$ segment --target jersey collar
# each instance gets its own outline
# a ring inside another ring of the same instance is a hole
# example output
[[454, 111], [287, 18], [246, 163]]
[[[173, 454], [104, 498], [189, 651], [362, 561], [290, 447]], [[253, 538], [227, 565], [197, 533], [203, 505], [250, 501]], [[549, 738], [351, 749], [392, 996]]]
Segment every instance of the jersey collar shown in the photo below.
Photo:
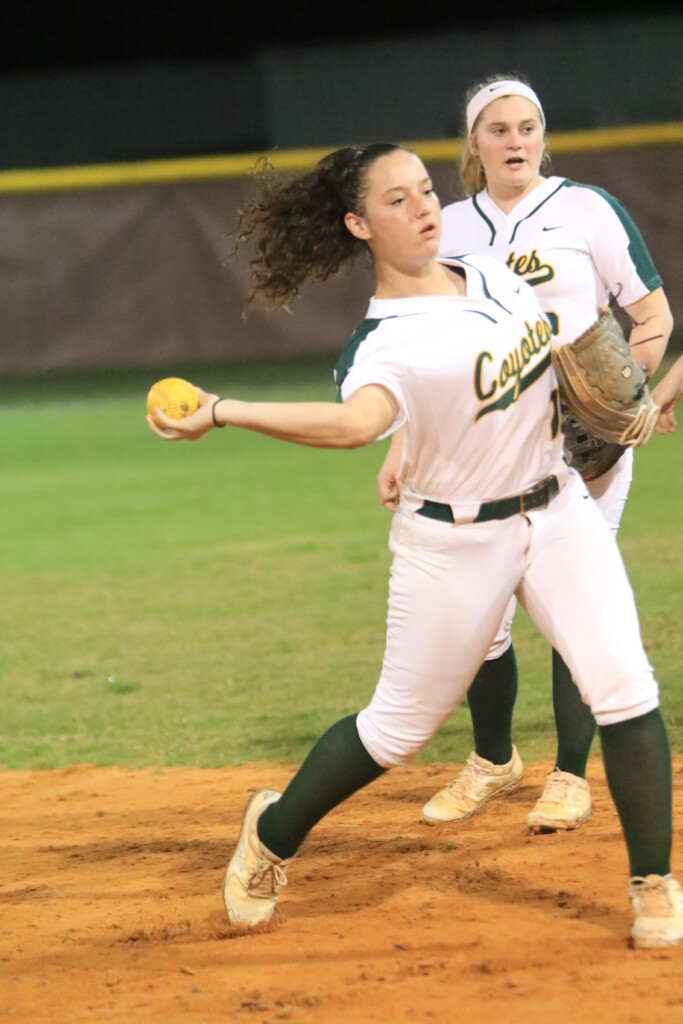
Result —
[[562, 185], [565, 179], [558, 176], [552, 176], [544, 180], [526, 196], [506, 215], [491, 198], [486, 188], [473, 197], [480, 211], [496, 227], [496, 234], [500, 229], [507, 239], [516, 225], [528, 216], [554, 192]]
[[438, 262], [445, 265], [463, 268], [466, 276], [467, 295], [421, 296], [391, 299], [379, 299], [373, 296], [370, 300], [366, 317], [370, 319], [383, 319], [389, 317], [417, 315], [438, 309], [440, 305], [451, 305], [455, 303], [466, 305], [487, 299], [481, 273], [467, 263], [467, 258], [460, 259], [455, 257], [439, 257]]

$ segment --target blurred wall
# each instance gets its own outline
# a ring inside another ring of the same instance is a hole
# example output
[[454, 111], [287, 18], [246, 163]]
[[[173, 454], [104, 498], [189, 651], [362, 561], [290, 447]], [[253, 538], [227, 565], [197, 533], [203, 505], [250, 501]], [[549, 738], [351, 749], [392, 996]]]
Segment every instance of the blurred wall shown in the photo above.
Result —
[[[261, 51], [252, 60], [0, 77], [0, 170], [111, 163], [307, 146], [332, 146], [375, 139], [437, 139], [458, 136], [462, 97], [469, 83], [491, 72], [518, 70], [528, 75], [540, 93], [551, 130], [683, 120], [682, 14], [653, 15], [495, 28], [352, 45]], [[0, 364], [2, 372], [144, 364], [169, 367], [178, 362], [317, 350], [335, 352], [363, 314], [372, 282], [363, 268], [325, 285], [311, 285], [289, 314], [253, 308], [245, 321], [246, 267], [226, 260], [229, 230], [248, 181], [244, 178], [49, 192], [9, 192], [0, 179], [0, 315], [4, 327]], [[683, 291], [679, 283], [682, 232], [681, 145], [557, 156], [555, 171], [605, 188], [623, 200], [642, 231], [663, 276], [677, 317], [683, 323]], [[446, 162], [432, 166], [443, 202], [456, 198], [456, 170]]]
[[[269, 312], [256, 305], [243, 320], [246, 285], [246, 260], [229, 261], [229, 234], [239, 202], [250, 186], [248, 178], [230, 180], [10, 195], [0, 195], [0, 320], [3, 325], [0, 370], [5, 373], [92, 367], [156, 366], [171, 372], [176, 364], [265, 355], [328, 351], [333, 358], [364, 314], [373, 278], [363, 266], [328, 283], [309, 285], [289, 312]], [[679, 187], [682, 146], [667, 146], [557, 155], [554, 171], [580, 181], [602, 186], [622, 200], [640, 228], [663, 278], [676, 316], [683, 323], [683, 289], [680, 284], [683, 196]], [[448, 162], [430, 166], [443, 204], [458, 197], [456, 168]]]
[[541, 96], [551, 130], [683, 120], [683, 14], [647, 14], [548, 24], [506, 25], [410, 39], [261, 52], [249, 60], [0, 77], [0, 169], [85, 164], [305, 146], [332, 146], [381, 138], [398, 139], [442, 138], [459, 134], [461, 101], [468, 86], [489, 73], [514, 70], [527, 74]]

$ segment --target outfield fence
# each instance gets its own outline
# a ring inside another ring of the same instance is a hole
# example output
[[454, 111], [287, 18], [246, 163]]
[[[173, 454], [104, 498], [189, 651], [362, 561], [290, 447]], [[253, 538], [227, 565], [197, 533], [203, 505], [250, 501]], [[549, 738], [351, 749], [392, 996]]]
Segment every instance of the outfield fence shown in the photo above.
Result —
[[[363, 265], [323, 286], [310, 285], [287, 313], [268, 311], [256, 305], [243, 314], [247, 292], [247, 260], [230, 260], [230, 234], [239, 206], [251, 188], [249, 171], [260, 154], [254, 154], [0, 173], [0, 315], [6, 331], [0, 357], [0, 371], [9, 374], [61, 369], [108, 368], [143, 365], [168, 369], [181, 363], [329, 351], [333, 355], [364, 313], [372, 279]], [[683, 200], [679, 186], [683, 135], [683, 124], [678, 122], [556, 134], [549, 137], [554, 173], [605, 188], [621, 200], [639, 226], [664, 281], [676, 319], [683, 322], [683, 289], [680, 283]], [[456, 165], [462, 143], [455, 139], [408, 142], [430, 167], [443, 204], [460, 197]], [[328, 150], [309, 149], [274, 152], [273, 163], [284, 171], [308, 168]]]

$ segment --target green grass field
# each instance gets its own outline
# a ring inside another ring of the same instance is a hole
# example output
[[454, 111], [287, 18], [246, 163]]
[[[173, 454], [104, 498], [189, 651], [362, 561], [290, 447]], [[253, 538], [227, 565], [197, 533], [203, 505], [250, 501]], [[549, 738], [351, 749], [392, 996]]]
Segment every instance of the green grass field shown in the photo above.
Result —
[[[49, 768], [82, 761], [133, 766], [218, 765], [265, 759], [299, 761], [324, 727], [367, 702], [376, 681], [382, 654], [389, 555], [386, 546], [390, 517], [376, 502], [375, 479], [385, 445], [354, 452], [331, 452], [300, 448], [239, 431], [214, 432], [197, 444], [163, 444], [144, 425], [144, 397], [153, 372], [4, 383], [1, 394], [3, 546], [0, 579], [0, 696], [0, 763], [10, 768]], [[676, 749], [683, 749], [682, 553], [680, 523], [683, 429], [637, 453], [635, 480], [623, 522], [621, 545], [638, 599], [645, 641], [662, 687], [664, 709]], [[547, 646], [520, 612], [514, 629], [521, 676], [515, 735], [528, 761], [552, 756], [554, 741]], [[327, 370], [319, 362], [203, 370], [193, 373], [199, 384], [236, 397], [284, 400], [334, 397]], [[420, 757], [424, 760], [465, 759], [471, 747], [467, 711], [460, 708]]]

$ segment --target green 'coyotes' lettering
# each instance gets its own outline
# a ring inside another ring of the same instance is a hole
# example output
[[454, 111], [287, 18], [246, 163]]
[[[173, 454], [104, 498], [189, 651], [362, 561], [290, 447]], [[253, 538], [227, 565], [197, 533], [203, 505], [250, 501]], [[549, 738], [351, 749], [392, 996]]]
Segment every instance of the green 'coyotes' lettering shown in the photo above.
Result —
[[521, 393], [538, 380], [550, 364], [550, 352], [538, 362], [530, 372], [524, 375], [525, 368], [550, 344], [552, 333], [548, 323], [540, 317], [533, 326], [526, 322], [527, 333], [521, 338], [519, 343], [501, 362], [497, 375], [489, 379], [490, 383], [486, 386], [484, 380], [485, 372], [493, 361], [493, 355], [487, 351], [480, 352], [475, 362], [474, 389], [478, 399], [482, 401], [493, 399], [497, 392], [513, 382], [497, 399], [479, 410], [476, 420], [497, 409], [504, 409], [516, 401]]
[[512, 251], [504, 264], [517, 275], [526, 279], [531, 286], [537, 286], [553, 279], [555, 275], [554, 268], [548, 264], [542, 263], [538, 256], [536, 249], [533, 249], [530, 254], [524, 254], [518, 257]]

